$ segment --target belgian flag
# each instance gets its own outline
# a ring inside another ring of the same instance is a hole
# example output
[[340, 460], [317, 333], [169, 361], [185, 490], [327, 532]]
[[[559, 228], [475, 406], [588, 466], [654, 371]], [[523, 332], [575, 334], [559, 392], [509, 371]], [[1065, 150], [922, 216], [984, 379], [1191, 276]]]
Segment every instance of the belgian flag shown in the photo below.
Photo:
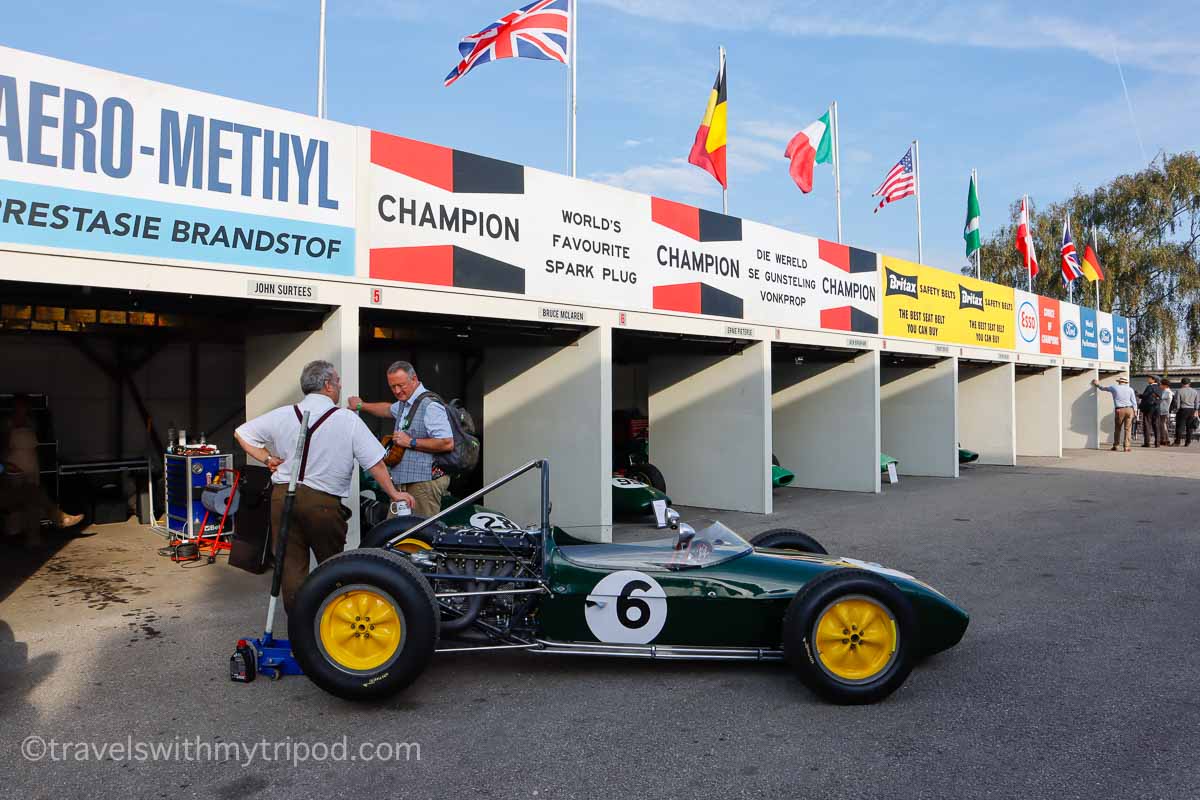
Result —
[[711, 174], [727, 190], [726, 155], [727, 133], [727, 94], [725, 57], [722, 49], [718, 75], [710, 95], [704, 116], [688, 159], [689, 163], [700, 167]]

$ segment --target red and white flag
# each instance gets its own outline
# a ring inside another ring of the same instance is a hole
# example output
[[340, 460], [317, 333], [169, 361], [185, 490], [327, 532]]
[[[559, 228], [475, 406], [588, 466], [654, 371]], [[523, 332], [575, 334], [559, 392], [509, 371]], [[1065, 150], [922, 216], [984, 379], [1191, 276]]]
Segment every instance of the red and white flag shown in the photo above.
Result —
[[1020, 214], [1015, 245], [1016, 249], [1023, 254], [1025, 266], [1031, 279], [1037, 275], [1039, 270], [1033, 239], [1029, 223], [1027, 199], [1023, 197], [1021, 201]]

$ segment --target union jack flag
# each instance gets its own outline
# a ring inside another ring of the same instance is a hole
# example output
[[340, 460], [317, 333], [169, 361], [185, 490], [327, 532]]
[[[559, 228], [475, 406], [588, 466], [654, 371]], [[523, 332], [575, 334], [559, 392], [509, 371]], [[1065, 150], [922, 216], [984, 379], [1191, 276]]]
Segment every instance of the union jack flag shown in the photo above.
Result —
[[916, 194], [916, 181], [913, 162], [912, 148], [910, 147], [896, 165], [892, 167], [882, 183], [871, 195], [882, 197], [874, 212], [875, 214], [887, 204]]
[[538, 0], [503, 17], [476, 34], [464, 37], [458, 45], [463, 60], [446, 76], [444, 85], [448, 86], [478, 66], [496, 60], [508, 58], [531, 58], [568, 63], [569, 6], [570, 0]]
[[1062, 272], [1064, 282], [1069, 283], [1081, 277], [1082, 271], [1076, 248], [1073, 242], [1070, 229], [1069, 217], [1065, 222], [1061, 246]]

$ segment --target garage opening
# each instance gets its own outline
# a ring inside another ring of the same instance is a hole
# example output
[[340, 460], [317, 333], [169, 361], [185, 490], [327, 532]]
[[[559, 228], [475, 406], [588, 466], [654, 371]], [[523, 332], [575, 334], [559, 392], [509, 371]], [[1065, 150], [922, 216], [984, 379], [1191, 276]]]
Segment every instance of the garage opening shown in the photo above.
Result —
[[772, 344], [772, 430], [773, 452], [781, 465], [795, 473], [793, 487], [872, 492], [880, 491], [879, 362], [878, 351], [813, 346], [776, 342]]
[[1063, 444], [1062, 393], [1062, 367], [1030, 364], [1019, 364], [1015, 366], [1016, 435], [1017, 455], [1061, 457]]
[[1010, 361], [960, 358], [958, 368], [959, 464], [976, 463], [1011, 466], [1016, 464], [1016, 404], [1014, 364]]
[[897, 459], [898, 473], [915, 476], [958, 477], [957, 359], [927, 355], [888, 353], [881, 355], [880, 385], [881, 454]]
[[[317, 305], [23, 282], [6, 282], [0, 310], [0, 347], [6, 367], [0, 373], [0, 441], [7, 440], [15, 405], [27, 408], [27, 423], [35, 432], [41, 486], [63, 511], [85, 515], [82, 531], [95, 524], [122, 522], [134, 516], [143, 524], [151, 524], [151, 491], [157, 518], [163, 513], [162, 471], [169, 430], [186, 431], [187, 442], [207, 441], [243, 460], [231, 433], [247, 417], [247, 343], [262, 335], [303, 336], [320, 327], [329, 308]], [[45, 519], [41, 532], [43, 545], [60, 541]], [[286, 388], [293, 400], [296, 390], [294, 378]]]
[[1098, 376], [1097, 369], [1063, 366], [1062, 371], [1062, 445], [1064, 449], [1093, 449], [1099, 446], [1100, 436], [1100, 420], [1104, 410], [1101, 401], [1107, 401], [1111, 411], [1112, 405], [1108, 395], [1095, 389], [1090, 382]]
[[[396, 402], [387, 383], [386, 367], [399, 360], [411, 363], [423, 385], [448, 401], [458, 400], [474, 420], [482, 446], [481, 465], [473, 474], [453, 477], [451, 494], [461, 497], [533, 459], [549, 458], [551, 465], [551, 493], [554, 523], [595, 541], [611, 537], [611, 512], [608, 490], [611, 366], [607, 343], [596, 328], [564, 324], [388, 310], [365, 309], [360, 312], [359, 381], [361, 397], [370, 402]], [[485, 497], [487, 505], [523, 524], [539, 519], [538, 493], [519, 480]], [[363, 416], [381, 438], [394, 430], [394, 419]]]
[[769, 343], [744, 339], [618, 329], [612, 332], [613, 368], [612, 404], [615, 420], [614, 469], [627, 469], [647, 458], [664, 479], [666, 491], [673, 503], [719, 509], [771, 513], [771, 488]]

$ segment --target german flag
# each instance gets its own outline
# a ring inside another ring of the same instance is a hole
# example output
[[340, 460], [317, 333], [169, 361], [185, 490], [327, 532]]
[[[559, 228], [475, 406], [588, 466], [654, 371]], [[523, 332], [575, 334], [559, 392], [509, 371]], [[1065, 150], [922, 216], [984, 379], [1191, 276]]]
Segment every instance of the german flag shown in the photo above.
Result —
[[700, 167], [711, 174], [727, 190], [726, 155], [727, 133], [727, 92], [725, 59], [723, 50], [718, 75], [710, 95], [704, 116], [688, 159], [689, 163]]
[[1104, 274], [1100, 267], [1098, 259], [1090, 243], [1086, 247], [1082, 265], [1081, 266], [1083, 274], [1089, 282], [1094, 282], [1105, 279]]

